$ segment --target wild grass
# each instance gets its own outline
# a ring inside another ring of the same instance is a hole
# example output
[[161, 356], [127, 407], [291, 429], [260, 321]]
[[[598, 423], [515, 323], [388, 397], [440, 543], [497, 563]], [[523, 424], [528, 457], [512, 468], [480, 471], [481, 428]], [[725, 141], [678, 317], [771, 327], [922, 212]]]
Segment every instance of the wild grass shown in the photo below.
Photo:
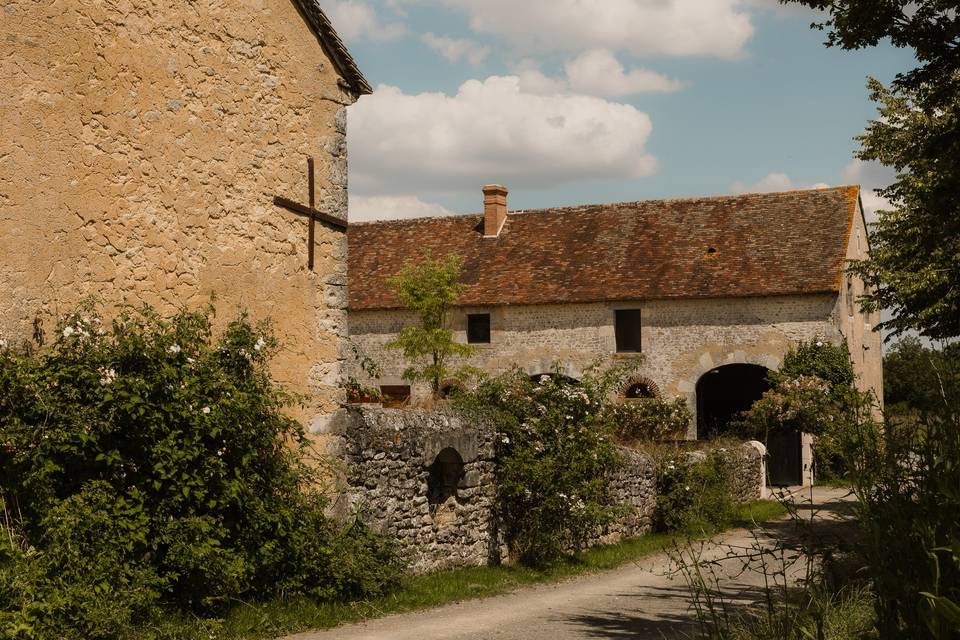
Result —
[[[180, 640], [259, 640], [312, 629], [325, 629], [388, 615], [435, 607], [450, 603], [503, 594], [524, 586], [555, 582], [595, 572], [613, 569], [674, 547], [677, 542], [694, 537], [706, 537], [717, 531], [700, 531], [658, 533], [624, 540], [616, 544], [596, 547], [573, 555], [542, 570], [519, 566], [470, 567], [405, 578], [398, 589], [388, 595], [362, 602], [344, 603], [325, 603], [303, 598], [258, 604], [237, 603], [221, 620], [170, 618], [159, 628], [150, 629], [150, 634], [136, 634], [133, 638], [176, 638]], [[786, 515], [786, 507], [776, 501], [757, 501], [738, 506], [732, 527], [753, 526]]]

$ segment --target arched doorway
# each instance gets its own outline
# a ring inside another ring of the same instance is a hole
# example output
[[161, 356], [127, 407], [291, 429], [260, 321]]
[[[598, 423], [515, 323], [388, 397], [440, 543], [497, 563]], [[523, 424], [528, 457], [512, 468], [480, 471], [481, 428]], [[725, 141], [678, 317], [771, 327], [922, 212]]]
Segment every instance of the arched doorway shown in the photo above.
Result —
[[739, 413], [746, 410], [770, 388], [766, 378], [768, 370], [765, 366], [738, 363], [717, 367], [708, 371], [700, 377], [696, 385], [697, 427], [697, 439], [706, 439], [725, 434], [729, 423], [737, 417]]

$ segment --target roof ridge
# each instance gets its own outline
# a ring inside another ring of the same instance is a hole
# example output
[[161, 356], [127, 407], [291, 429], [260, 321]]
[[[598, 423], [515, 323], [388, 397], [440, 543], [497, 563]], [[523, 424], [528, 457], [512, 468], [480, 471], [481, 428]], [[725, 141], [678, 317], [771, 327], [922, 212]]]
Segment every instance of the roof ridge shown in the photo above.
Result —
[[[607, 207], [656, 203], [680, 203], [710, 200], [726, 200], [754, 196], [772, 196], [817, 191], [837, 191], [854, 188], [861, 189], [859, 184], [845, 184], [836, 186], [761, 192], [751, 192], [739, 194], [733, 194], [638, 200], [631, 200], [600, 203], [588, 203], [576, 205], [567, 205], [552, 207], [540, 207], [532, 209], [524, 209], [508, 210], [508, 215], [517, 215], [574, 211], [580, 209], [598, 207]], [[385, 224], [403, 224], [416, 222], [466, 218], [472, 216], [482, 216], [483, 212], [469, 212], [438, 216], [420, 216], [413, 218], [405, 218], [352, 222], [350, 226]]]

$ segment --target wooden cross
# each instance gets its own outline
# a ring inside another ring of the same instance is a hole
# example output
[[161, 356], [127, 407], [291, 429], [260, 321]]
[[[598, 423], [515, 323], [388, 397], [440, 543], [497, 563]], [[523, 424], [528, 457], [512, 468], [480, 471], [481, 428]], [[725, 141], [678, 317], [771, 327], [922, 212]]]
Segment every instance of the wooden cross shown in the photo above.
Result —
[[314, 267], [314, 252], [315, 222], [319, 220], [343, 232], [347, 229], [347, 221], [315, 209], [314, 159], [308, 156], [307, 161], [308, 168], [309, 206], [303, 205], [281, 196], [274, 196], [274, 204], [299, 215], [305, 216], [309, 219], [308, 234], [308, 269], [312, 271]]

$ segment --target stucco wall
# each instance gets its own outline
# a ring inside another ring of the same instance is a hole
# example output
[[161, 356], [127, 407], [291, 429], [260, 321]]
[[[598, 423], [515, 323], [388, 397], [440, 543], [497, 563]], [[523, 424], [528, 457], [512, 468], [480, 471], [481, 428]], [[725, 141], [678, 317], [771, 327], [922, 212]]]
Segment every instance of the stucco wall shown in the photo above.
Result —
[[[615, 354], [614, 310], [618, 308], [642, 308], [643, 362], [639, 371], [656, 383], [665, 397], [685, 396], [691, 409], [696, 411], [695, 386], [699, 377], [714, 367], [734, 362], [758, 364], [776, 369], [791, 343], [818, 337], [832, 341], [842, 339], [836, 324], [836, 294], [758, 298], [650, 301], [633, 304], [608, 303], [501, 307], [490, 309], [459, 309], [452, 318], [457, 341], [466, 342], [466, 313], [491, 312], [491, 344], [481, 345], [469, 363], [493, 374], [517, 366], [531, 374], [550, 372], [557, 361], [567, 374], [577, 378], [596, 359], [609, 363], [633, 356]], [[350, 336], [361, 350], [384, 365], [380, 384], [398, 384], [405, 365], [399, 353], [384, 346], [403, 326], [417, 322], [413, 315], [400, 311], [350, 312]], [[351, 374], [372, 384], [355, 365], [350, 365]], [[419, 386], [414, 394], [424, 399], [429, 390]]]
[[346, 106], [355, 99], [339, 88], [333, 66], [291, 0], [226, 0], [219, 2], [72, 0], [64, 3], [6, 0], [0, 14], [0, 79], [4, 87], [0, 108], [0, 335], [13, 339], [28, 337], [37, 318], [48, 333], [57, 314], [71, 310], [79, 299], [92, 295], [109, 304], [150, 302], [165, 312], [204, 304], [215, 291], [220, 321], [228, 320], [241, 305], [256, 319], [272, 317], [287, 348], [275, 362], [275, 376], [296, 391], [312, 393], [304, 418], [332, 408], [345, 320], [345, 235], [318, 224], [315, 272], [306, 271], [306, 220], [271, 204], [274, 194], [307, 201], [306, 154], [316, 157], [318, 206], [333, 214], [346, 217]]

